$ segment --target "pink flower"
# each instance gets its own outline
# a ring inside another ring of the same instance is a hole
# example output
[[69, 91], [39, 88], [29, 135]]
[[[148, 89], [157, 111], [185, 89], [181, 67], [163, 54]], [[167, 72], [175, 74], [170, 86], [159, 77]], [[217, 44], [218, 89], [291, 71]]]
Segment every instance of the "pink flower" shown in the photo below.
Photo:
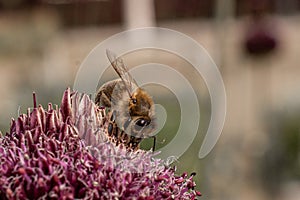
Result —
[[175, 176], [175, 167], [165, 166], [161, 160], [155, 158], [151, 151], [140, 150], [131, 152], [121, 145], [117, 146], [106, 139], [106, 118], [104, 110], [99, 108], [91, 101], [87, 95], [81, 95], [77, 92], [71, 93], [68, 88], [64, 93], [60, 107], [53, 108], [51, 103], [46, 110], [41, 106], [37, 106], [34, 97], [34, 107], [31, 112], [28, 108], [28, 113], [20, 115], [16, 120], [12, 119], [10, 131], [4, 136], [0, 136], [0, 199], [120, 199], [194, 199], [202, 194], [194, 190], [195, 184], [193, 177], [186, 174]]

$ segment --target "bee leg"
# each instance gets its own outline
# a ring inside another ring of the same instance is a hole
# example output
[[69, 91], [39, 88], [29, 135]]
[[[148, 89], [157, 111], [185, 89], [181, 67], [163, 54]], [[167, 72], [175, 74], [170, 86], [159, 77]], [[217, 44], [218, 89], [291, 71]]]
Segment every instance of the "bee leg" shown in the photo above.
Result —
[[111, 123], [109, 123], [107, 131], [109, 136], [112, 136], [113, 134], [113, 124]]
[[95, 99], [95, 103], [100, 106], [111, 107], [111, 101], [109, 97], [104, 93], [106, 92], [100, 91], [97, 95]]
[[115, 122], [116, 116], [116, 111], [113, 111], [111, 115], [110, 120], [111, 122]]

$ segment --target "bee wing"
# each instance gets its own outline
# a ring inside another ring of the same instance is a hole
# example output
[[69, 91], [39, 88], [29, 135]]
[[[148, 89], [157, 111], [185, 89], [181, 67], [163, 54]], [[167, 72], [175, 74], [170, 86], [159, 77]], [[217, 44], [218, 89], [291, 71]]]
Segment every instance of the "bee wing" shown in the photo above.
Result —
[[127, 90], [130, 97], [132, 93], [138, 86], [136, 82], [131, 75], [128, 70], [122, 59], [117, 57], [116, 54], [111, 51], [107, 49], [106, 52], [108, 58], [111, 64], [116, 72], [119, 76], [123, 82]]

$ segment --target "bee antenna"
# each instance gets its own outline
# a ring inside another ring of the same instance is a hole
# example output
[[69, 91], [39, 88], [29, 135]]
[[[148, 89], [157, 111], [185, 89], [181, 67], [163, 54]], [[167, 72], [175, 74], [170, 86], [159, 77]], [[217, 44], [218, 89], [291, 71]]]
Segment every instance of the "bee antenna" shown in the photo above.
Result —
[[154, 152], [155, 151], [156, 141], [156, 136], [153, 136], [153, 144], [152, 151]]

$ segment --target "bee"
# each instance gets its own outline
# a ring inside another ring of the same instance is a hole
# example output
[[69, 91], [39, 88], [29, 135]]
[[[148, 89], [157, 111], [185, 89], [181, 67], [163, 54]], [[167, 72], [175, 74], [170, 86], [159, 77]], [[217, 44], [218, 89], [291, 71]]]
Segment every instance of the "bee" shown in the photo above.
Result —
[[108, 135], [117, 145], [121, 143], [125, 145], [128, 148], [134, 150], [138, 149], [140, 143], [144, 138], [153, 137], [154, 139], [153, 152], [155, 148], [155, 136], [151, 136], [156, 128], [155, 115], [154, 103], [151, 97], [144, 89], [140, 88], [129, 72], [122, 59], [117, 57], [114, 53], [109, 50], [106, 50], [107, 57], [120, 79], [110, 81], [101, 86], [98, 91], [95, 98], [95, 103], [101, 107], [105, 107], [108, 111], [108, 122], [107, 131]]

